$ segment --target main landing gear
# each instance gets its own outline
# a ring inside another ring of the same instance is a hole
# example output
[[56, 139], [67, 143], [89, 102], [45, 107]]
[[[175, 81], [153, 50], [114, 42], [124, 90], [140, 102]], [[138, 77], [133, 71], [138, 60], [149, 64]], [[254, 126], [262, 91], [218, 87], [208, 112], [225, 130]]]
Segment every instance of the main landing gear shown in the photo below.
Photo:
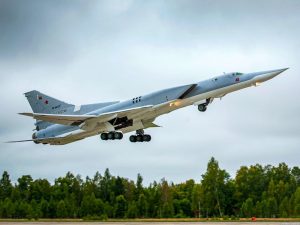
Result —
[[102, 133], [100, 136], [102, 140], [121, 140], [123, 138], [123, 134], [120, 132], [111, 132], [107, 133]]
[[136, 135], [131, 135], [129, 138], [130, 142], [150, 142], [151, 140], [151, 136], [147, 134], [144, 134], [144, 130], [140, 129], [142, 130], [137, 130], [136, 133]]
[[[146, 133], [145, 135], [143, 130], [137, 130], [136, 133], [136, 135], [131, 135], [129, 138], [130, 142], [150, 142], [151, 140], [151, 136], [147, 134]], [[123, 134], [120, 132], [110, 132], [106, 133], [101, 133], [100, 138], [103, 140], [121, 140], [123, 138]]]

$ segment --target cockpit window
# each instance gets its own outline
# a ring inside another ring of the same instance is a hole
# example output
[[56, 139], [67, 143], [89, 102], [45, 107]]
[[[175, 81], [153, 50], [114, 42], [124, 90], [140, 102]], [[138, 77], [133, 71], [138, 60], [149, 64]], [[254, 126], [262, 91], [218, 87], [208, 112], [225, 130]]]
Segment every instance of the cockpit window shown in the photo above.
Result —
[[235, 76], [239, 76], [244, 74], [240, 72], [239, 72], [235, 72], [231, 75]]

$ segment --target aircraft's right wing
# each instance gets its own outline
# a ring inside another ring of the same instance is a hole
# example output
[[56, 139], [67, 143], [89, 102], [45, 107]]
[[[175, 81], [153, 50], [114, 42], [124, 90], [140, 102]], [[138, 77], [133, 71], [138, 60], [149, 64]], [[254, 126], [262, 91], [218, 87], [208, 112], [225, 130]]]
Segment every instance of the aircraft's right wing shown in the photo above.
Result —
[[97, 122], [99, 118], [101, 121], [102, 122], [107, 122], [100, 119], [105, 116], [110, 117], [108, 116], [118, 115], [115, 117], [125, 117], [125, 116], [129, 118], [130, 119], [134, 117], [135, 115], [143, 113], [149, 111], [153, 108], [153, 105], [148, 105], [144, 106], [132, 108], [127, 109], [123, 110], [116, 111], [105, 113], [102, 114], [97, 117]]

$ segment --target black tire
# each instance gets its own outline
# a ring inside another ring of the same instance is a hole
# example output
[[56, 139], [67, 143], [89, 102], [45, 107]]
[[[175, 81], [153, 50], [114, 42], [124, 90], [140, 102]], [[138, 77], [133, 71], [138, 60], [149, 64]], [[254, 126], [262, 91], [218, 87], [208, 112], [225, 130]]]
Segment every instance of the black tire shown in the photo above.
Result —
[[205, 112], [207, 108], [206, 105], [202, 104], [198, 105], [198, 110], [202, 112]]
[[113, 132], [111, 132], [107, 134], [108, 139], [110, 140], [114, 140], [115, 138], [115, 136]]
[[102, 140], [108, 140], [108, 139], [107, 135], [108, 137], [107, 133], [101, 133], [101, 135], [100, 136]]
[[136, 136], [135, 135], [131, 135], [129, 138], [130, 142], [136, 142], [137, 140], [136, 141]]
[[120, 140], [123, 138], [123, 134], [121, 132], [117, 132], [115, 133], [114, 134], [114, 138]]
[[143, 142], [143, 135], [137, 135], [136, 138], [137, 142]]
[[146, 134], [146, 135], [143, 136], [143, 141], [148, 142], [152, 141], [151, 140], [151, 136]]

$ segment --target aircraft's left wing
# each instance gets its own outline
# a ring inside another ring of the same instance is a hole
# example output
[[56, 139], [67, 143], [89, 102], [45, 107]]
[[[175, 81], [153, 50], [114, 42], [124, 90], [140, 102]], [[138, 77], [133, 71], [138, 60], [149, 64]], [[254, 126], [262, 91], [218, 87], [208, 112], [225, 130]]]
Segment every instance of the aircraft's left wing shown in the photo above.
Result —
[[71, 115], [51, 114], [29, 113], [18, 113], [21, 115], [29, 116], [35, 119], [63, 125], [70, 125], [77, 126], [84, 122], [88, 120], [92, 120], [98, 123], [106, 122], [114, 118], [128, 116], [126, 117], [131, 118], [135, 115], [146, 112], [151, 110], [152, 106], [153, 105], [149, 105], [147, 106], [146, 106], [131, 108], [123, 110], [109, 112], [100, 114], [101, 115]]

